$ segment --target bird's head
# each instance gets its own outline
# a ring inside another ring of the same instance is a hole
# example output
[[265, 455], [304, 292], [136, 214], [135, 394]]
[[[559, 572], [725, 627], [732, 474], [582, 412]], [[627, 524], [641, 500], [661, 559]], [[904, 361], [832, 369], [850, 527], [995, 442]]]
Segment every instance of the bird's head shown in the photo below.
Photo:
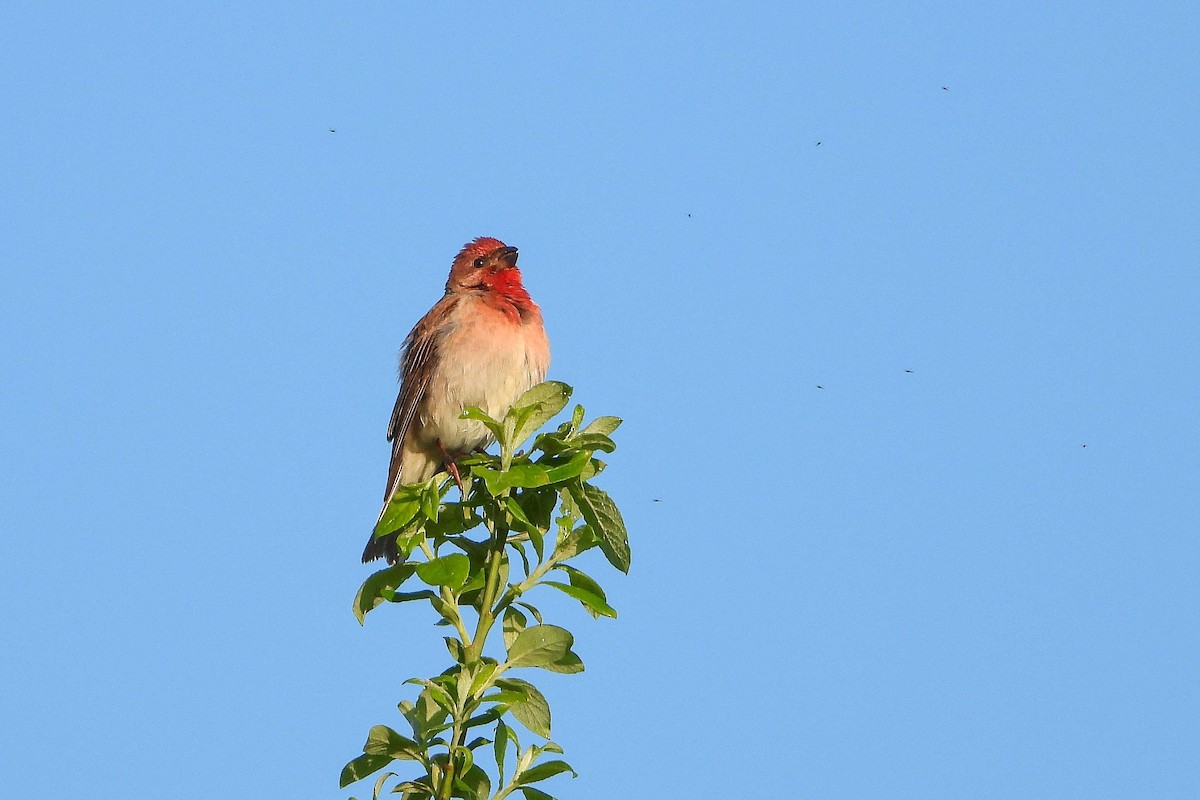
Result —
[[454, 260], [446, 286], [448, 292], [475, 290], [480, 289], [494, 291], [516, 300], [529, 298], [522, 285], [520, 272], [517, 266], [518, 250], [494, 238], [480, 237], [466, 244]]

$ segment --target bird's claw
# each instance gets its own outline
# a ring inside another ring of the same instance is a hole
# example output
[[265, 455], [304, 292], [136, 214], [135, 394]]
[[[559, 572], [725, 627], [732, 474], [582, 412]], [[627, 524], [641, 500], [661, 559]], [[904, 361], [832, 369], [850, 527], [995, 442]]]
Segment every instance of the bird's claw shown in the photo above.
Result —
[[446, 462], [446, 467], [457, 485], [463, 498], [466, 499], [466, 492], [457, 465], [453, 459], [451, 459]]
[[445, 449], [439, 439], [438, 446], [443, 456], [446, 469], [454, 480], [460, 491], [461, 496], [465, 500], [467, 495], [456, 461]]

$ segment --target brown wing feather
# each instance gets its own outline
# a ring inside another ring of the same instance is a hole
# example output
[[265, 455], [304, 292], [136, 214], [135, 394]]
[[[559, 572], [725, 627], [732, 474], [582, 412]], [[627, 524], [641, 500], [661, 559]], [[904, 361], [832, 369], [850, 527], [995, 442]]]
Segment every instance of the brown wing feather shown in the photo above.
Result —
[[445, 332], [445, 326], [442, 322], [456, 301], [455, 296], [447, 295], [432, 308], [414, 327], [404, 342], [400, 365], [400, 390], [388, 425], [387, 438], [393, 443], [387, 483], [383, 502], [385, 508], [399, 484], [399, 474], [404, 441], [430, 382], [439, 343]]
[[[457, 296], [447, 294], [416, 324], [404, 341], [400, 363], [400, 389], [388, 426], [387, 437], [392, 443], [392, 451], [384, 499], [379, 518], [381, 520], [391, 498], [403, 479], [400, 474], [404, 444], [426, 394], [437, 359], [438, 347], [447, 330], [446, 319], [457, 301]], [[386, 558], [389, 564], [396, 564], [400, 558], [395, 535], [375, 538], [373, 534], [368, 541], [362, 556], [363, 564], [379, 558]]]

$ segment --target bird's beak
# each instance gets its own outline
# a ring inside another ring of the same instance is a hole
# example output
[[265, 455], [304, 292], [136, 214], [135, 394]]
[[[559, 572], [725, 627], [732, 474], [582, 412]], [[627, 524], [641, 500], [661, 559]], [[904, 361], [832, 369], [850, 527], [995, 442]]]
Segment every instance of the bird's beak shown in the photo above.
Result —
[[518, 251], [517, 247], [507, 246], [502, 248], [498, 252], [498, 258], [511, 267], [516, 267], [518, 256]]

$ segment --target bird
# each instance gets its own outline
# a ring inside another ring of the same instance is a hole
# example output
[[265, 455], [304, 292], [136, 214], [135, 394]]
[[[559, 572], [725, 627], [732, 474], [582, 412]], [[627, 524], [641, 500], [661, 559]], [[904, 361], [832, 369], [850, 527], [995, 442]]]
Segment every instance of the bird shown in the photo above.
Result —
[[[489, 445], [495, 438], [480, 421], [459, 419], [464, 407], [476, 406], [492, 417], [500, 420], [519, 396], [544, 379], [550, 364], [550, 349], [541, 311], [524, 287], [518, 262], [518, 249], [491, 237], [479, 237], [467, 243], [453, 260], [442, 298], [419, 320], [403, 342], [399, 364], [400, 388], [386, 433], [392, 448], [383, 504], [376, 526], [399, 486], [424, 482], [444, 466], [462, 487], [454, 459]], [[395, 534], [376, 538], [373, 532], [362, 554], [363, 564], [383, 557], [392, 565], [400, 560]]]

